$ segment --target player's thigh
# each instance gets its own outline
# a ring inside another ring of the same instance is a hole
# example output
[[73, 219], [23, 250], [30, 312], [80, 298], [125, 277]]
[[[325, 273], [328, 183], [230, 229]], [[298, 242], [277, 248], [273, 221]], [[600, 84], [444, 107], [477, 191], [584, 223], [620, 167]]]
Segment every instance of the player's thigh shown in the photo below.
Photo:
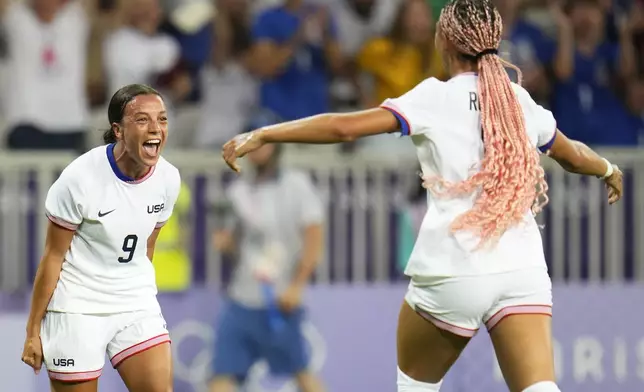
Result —
[[234, 302], [228, 302], [224, 306], [219, 316], [215, 329], [213, 368], [213, 378], [211, 384], [211, 391], [222, 392], [229, 390], [231, 384], [236, 385], [244, 381], [251, 367], [260, 357], [260, 347], [254, 331], [261, 331], [265, 317], [260, 311], [246, 308]]
[[555, 381], [551, 320], [551, 309], [552, 301], [550, 280], [545, 269], [519, 271], [499, 276], [498, 287], [504, 287], [503, 294], [499, 302], [490, 312], [491, 316], [486, 322], [502, 372], [511, 392], [520, 392], [529, 386], [541, 381]]
[[[79, 389], [90, 388], [94, 381], [101, 375], [104, 364], [105, 353], [109, 336], [109, 324], [105, 316], [47, 312], [41, 326], [41, 337], [43, 352], [44, 364], [47, 369], [50, 378], [59, 389], [63, 388], [62, 384], [70, 383], [74, 390]], [[82, 386], [85, 382], [89, 386]]]
[[412, 279], [399, 315], [397, 338], [398, 352], [398, 366], [403, 373], [416, 381], [432, 383], [438, 383], [454, 363], [471, 338], [476, 334], [484, 313], [494, 301], [493, 293], [485, 277], [464, 277], [438, 278], [416, 278]]
[[114, 322], [118, 332], [113, 337], [108, 346], [107, 350], [112, 364], [118, 371], [129, 391], [134, 392], [164, 392], [172, 390], [172, 361], [170, 339], [163, 316], [157, 311], [138, 311], [115, 316]]
[[97, 392], [98, 388], [98, 379], [82, 382], [63, 382], [50, 379], [51, 392]]

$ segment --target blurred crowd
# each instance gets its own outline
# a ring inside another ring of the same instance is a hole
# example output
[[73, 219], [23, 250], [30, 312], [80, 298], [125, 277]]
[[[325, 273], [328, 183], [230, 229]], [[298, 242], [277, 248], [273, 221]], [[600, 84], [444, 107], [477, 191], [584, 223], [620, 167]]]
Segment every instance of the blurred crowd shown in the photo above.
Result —
[[[179, 129], [180, 147], [216, 149], [234, 134], [245, 131], [255, 113], [269, 111], [285, 121], [329, 111], [343, 111], [376, 106], [386, 98], [399, 96], [427, 77], [447, 78], [440, 56], [433, 48], [434, 26], [445, 0], [0, 0], [2, 23], [0, 72], [2, 117], [5, 128], [3, 146], [10, 149], [49, 149], [82, 151], [87, 148], [86, 134], [92, 129], [91, 114], [103, 110], [112, 93], [125, 83], [149, 83], [164, 93], [173, 115], [189, 109], [197, 113], [188, 129]], [[644, 0], [495, 0], [505, 22], [501, 55], [521, 68], [523, 84], [539, 102], [553, 111], [561, 129], [571, 137], [592, 145], [629, 146], [644, 144]], [[354, 151], [357, 145], [346, 145], [345, 151]]]

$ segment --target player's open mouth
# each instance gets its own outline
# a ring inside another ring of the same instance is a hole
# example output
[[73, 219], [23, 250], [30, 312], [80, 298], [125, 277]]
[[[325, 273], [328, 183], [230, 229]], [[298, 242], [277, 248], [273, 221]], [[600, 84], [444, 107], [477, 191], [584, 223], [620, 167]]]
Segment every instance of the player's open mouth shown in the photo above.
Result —
[[161, 140], [159, 139], [151, 139], [143, 143], [143, 148], [144, 152], [151, 158], [155, 158], [158, 157], [159, 153]]

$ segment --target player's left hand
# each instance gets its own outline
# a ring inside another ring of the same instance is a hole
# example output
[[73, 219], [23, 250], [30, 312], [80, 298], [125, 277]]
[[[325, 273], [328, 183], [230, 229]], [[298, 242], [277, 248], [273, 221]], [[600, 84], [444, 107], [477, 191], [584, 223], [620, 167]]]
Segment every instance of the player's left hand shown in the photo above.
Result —
[[222, 157], [230, 168], [235, 172], [240, 173], [241, 169], [236, 160], [255, 150], [257, 150], [265, 144], [261, 137], [260, 131], [253, 131], [251, 132], [243, 133], [236, 136], [225, 144], [222, 149]]
[[298, 285], [292, 284], [278, 297], [278, 304], [281, 310], [286, 313], [290, 313], [300, 307], [302, 302], [302, 287]]

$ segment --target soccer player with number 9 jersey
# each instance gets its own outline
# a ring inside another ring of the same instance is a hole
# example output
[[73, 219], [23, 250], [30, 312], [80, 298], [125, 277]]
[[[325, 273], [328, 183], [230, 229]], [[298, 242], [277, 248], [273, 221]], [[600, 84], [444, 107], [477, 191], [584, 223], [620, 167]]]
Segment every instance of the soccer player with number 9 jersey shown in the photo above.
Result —
[[97, 391], [97, 378], [101, 375], [106, 352], [130, 391], [171, 391], [172, 370], [169, 334], [156, 297], [157, 291], [152, 260], [156, 239], [163, 225], [170, 217], [180, 189], [180, 176], [178, 170], [160, 155], [167, 137], [168, 128], [166, 108], [163, 99], [157, 91], [145, 85], [128, 85], [116, 92], [109, 104], [108, 115], [111, 128], [104, 135], [106, 145], [92, 149], [72, 162], [49, 189], [46, 200], [46, 211], [49, 221], [44, 254], [36, 274], [26, 340], [22, 360], [38, 372], [44, 362], [48, 371], [53, 391]]

